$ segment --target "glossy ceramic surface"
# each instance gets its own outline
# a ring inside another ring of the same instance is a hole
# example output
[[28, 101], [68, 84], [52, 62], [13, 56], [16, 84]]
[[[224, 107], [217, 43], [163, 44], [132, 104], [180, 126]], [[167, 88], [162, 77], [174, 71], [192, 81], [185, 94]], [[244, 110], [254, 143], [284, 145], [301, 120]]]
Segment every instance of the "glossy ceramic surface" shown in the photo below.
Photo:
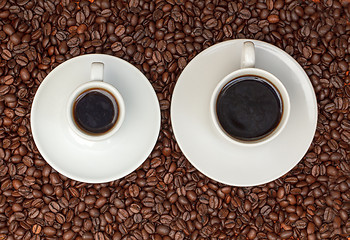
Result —
[[266, 183], [276, 179], [288, 172], [299, 162], [307, 151], [312, 141], [316, 129], [317, 117], [317, 103], [313, 88], [308, 77], [300, 65], [284, 51], [268, 43], [252, 40], [255, 44], [256, 62], [255, 67], [268, 71], [277, 77], [283, 84], [287, 90], [290, 98], [290, 116], [287, 124], [281, 133], [271, 141], [265, 144], [254, 147], [235, 145], [218, 133], [212, 122], [210, 114], [210, 98], [218, 82], [231, 72], [240, 68], [240, 60], [243, 42], [248, 39], [240, 39], [219, 43], [205, 50], [198, 55], [189, 63], [180, 76], [175, 87], [172, 99], [171, 108], [172, 127], [176, 138], [181, 149], [190, 162], [198, 169], [212, 179], [228, 184], [238, 186], [252, 186]]
[[[160, 128], [160, 112], [159, 103], [153, 88], [147, 79], [136, 67], [121, 59], [107, 55], [99, 54], [92, 54], [78, 57], [68, 60], [57, 67], [44, 79], [37, 92], [32, 106], [31, 121], [32, 132], [36, 144], [40, 152], [47, 162], [55, 169], [66, 176], [79, 181], [91, 183], [98, 183], [111, 181], [122, 177], [134, 171], [150, 154], [156, 142]], [[125, 117], [122, 125], [116, 134], [106, 140], [96, 141], [90, 141], [78, 136], [69, 126], [67, 122], [67, 101], [74, 90], [80, 85], [90, 80], [90, 67], [92, 62], [104, 62], [104, 81], [114, 86], [123, 97], [125, 104]]]

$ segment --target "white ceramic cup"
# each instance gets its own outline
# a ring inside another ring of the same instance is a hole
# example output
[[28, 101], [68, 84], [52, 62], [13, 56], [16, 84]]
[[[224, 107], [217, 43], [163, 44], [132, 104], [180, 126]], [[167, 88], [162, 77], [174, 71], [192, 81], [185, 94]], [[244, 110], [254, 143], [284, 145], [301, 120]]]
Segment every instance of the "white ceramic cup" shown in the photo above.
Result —
[[[110, 84], [103, 81], [104, 77], [104, 64], [101, 62], [93, 62], [91, 65], [90, 81], [86, 82], [76, 88], [73, 92], [69, 98], [67, 105], [67, 118], [69, 125], [74, 132], [79, 136], [85, 139], [92, 141], [98, 141], [107, 139], [114, 135], [118, 131], [122, 124], [124, 120], [125, 114], [125, 106], [123, 98], [119, 92], [115, 87]], [[112, 128], [103, 133], [90, 133], [80, 128], [75, 121], [73, 113], [74, 111], [74, 104], [81, 94], [85, 92], [94, 89], [105, 91], [111, 95], [112, 95], [113, 99], [111, 98], [112, 102], [114, 99], [117, 106], [117, 110], [116, 121], [112, 127]]]
[[[263, 144], [269, 142], [278, 136], [286, 126], [289, 117], [290, 111], [290, 101], [289, 96], [287, 91], [279, 79], [272, 74], [264, 70], [255, 67], [255, 48], [254, 43], [250, 41], [243, 42], [241, 61], [241, 68], [229, 74], [220, 81], [217, 85], [213, 92], [210, 102], [210, 112], [213, 124], [218, 132], [225, 138], [235, 144], [243, 146], [255, 146]], [[243, 76], [249, 76], [249, 75], [261, 77], [267, 81], [276, 89], [280, 96], [279, 96], [282, 101], [282, 113], [280, 121], [276, 128], [267, 135], [259, 139], [255, 140], [243, 140], [235, 138], [229, 135], [222, 127], [218, 119], [216, 109], [216, 105], [217, 99], [221, 91], [226, 85], [232, 81]]]

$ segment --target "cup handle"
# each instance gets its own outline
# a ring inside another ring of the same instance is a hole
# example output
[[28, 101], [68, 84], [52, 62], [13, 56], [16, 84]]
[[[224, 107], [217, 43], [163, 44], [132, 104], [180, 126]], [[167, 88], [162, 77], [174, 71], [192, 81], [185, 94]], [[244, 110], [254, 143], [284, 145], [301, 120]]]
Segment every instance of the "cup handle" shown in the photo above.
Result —
[[91, 81], [103, 81], [104, 77], [104, 64], [101, 62], [93, 62], [91, 65], [91, 78], [90, 76]]
[[250, 41], [245, 41], [247, 42], [244, 42], [242, 51], [241, 60], [241, 68], [254, 68], [255, 66], [255, 48], [254, 43]]

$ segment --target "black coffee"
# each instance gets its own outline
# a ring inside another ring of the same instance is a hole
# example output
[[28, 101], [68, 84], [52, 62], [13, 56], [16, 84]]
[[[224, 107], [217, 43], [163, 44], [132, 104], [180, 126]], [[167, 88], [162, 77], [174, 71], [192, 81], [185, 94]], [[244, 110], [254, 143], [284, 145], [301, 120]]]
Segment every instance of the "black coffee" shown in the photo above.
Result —
[[106, 132], [112, 128], [115, 124], [117, 120], [118, 116], [118, 106], [116, 101], [112, 94], [105, 90], [97, 88], [89, 89], [80, 94], [75, 101], [73, 107], [73, 116], [76, 123], [79, 128], [84, 131], [90, 134], [101, 134]]
[[223, 87], [217, 99], [216, 109], [218, 120], [224, 131], [234, 138], [247, 141], [260, 139], [266, 136], [276, 128], [280, 121], [282, 114], [282, 101], [279, 94], [271, 84], [263, 78], [256, 76], [242, 76], [231, 81]]

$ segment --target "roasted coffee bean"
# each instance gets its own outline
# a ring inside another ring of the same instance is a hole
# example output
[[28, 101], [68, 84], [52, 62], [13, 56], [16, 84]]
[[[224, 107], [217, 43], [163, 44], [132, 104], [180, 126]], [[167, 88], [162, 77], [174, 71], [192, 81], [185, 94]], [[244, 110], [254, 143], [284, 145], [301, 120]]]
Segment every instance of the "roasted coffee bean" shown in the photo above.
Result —
[[239, 17], [246, 20], [250, 18], [251, 17], [251, 13], [249, 9], [245, 8], [241, 10], [240, 9], [239, 16]]
[[116, 42], [112, 44], [111, 47], [112, 51], [117, 52], [121, 50], [122, 50], [122, 44], [120, 42]]
[[171, 229], [167, 226], [163, 225], [159, 225], [156, 230], [157, 233], [161, 235], [167, 236], [169, 234], [170, 230]]
[[15, 33], [15, 30], [11, 24], [7, 24], [3, 25], [2, 29], [6, 34], [10, 36]]
[[49, 203], [49, 207], [50, 211], [53, 211], [51, 212], [56, 213], [60, 211], [60, 206], [57, 202], [53, 202], [53, 201]]
[[12, 58], [12, 54], [11, 53], [8, 49], [4, 49], [1, 54], [1, 57], [5, 60], [10, 60]]
[[78, 46], [80, 41], [79, 38], [75, 37], [73, 38], [71, 38], [71, 39], [67, 41], [67, 46], [71, 48]]
[[56, 231], [58, 231], [54, 228], [49, 226], [47, 226], [43, 228], [43, 233], [47, 236], [52, 237], [50, 236], [54, 236], [56, 235]]
[[35, 235], [40, 234], [42, 227], [40, 225], [36, 224], [32, 227], [32, 230], [33, 234], [37, 234]]
[[121, 36], [125, 33], [126, 29], [123, 25], [118, 25], [115, 29], [115, 33], [117, 36]]

